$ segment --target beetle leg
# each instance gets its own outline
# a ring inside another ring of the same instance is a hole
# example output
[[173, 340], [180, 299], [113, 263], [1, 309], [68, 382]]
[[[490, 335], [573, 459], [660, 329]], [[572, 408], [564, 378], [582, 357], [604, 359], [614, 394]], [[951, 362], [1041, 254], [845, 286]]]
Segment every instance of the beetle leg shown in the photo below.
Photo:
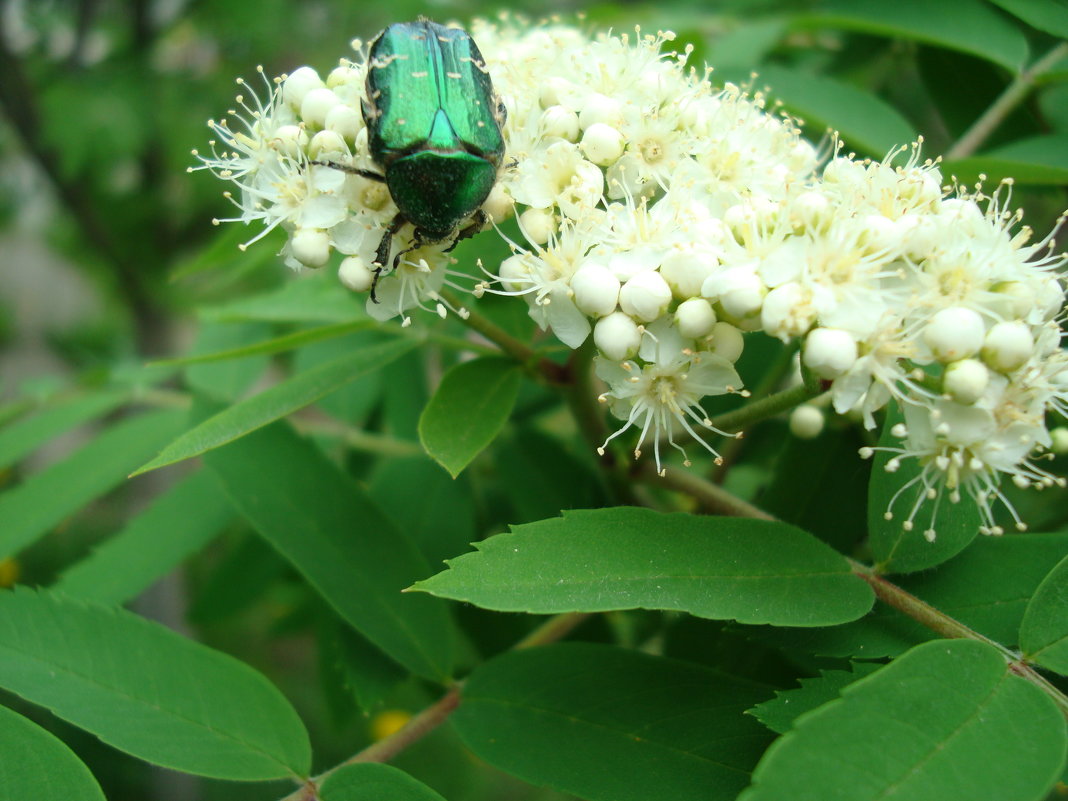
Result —
[[357, 175], [361, 177], [379, 182], [385, 182], [385, 177], [372, 171], [346, 165], [335, 162], [319, 161], [310, 161], [309, 165], [322, 166], [339, 170], [349, 174]]
[[[376, 251], [374, 275], [370, 291], [371, 302], [377, 303], [376, 290], [379, 279], [388, 261], [393, 238], [407, 221], [403, 215], [398, 213], [387, 227]], [[393, 267], [397, 263], [395, 258]]]
[[489, 217], [483, 209], [478, 209], [474, 214], [470, 224], [460, 229], [452, 242], [443, 252], [450, 252], [463, 240], [471, 237], [480, 231], [489, 221]]

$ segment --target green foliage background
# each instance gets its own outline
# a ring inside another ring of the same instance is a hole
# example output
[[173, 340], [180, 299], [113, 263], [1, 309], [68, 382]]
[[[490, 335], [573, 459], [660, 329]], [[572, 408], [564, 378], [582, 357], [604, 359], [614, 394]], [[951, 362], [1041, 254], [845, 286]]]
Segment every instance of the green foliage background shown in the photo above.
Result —
[[[1068, 700], [1068, 508], [1063, 491], [1012, 495], [1035, 533], [973, 540], [976, 528], [963, 518], [932, 547], [898, 543], [877, 512], [892, 480], [855, 457], [863, 435], [839, 420], [814, 441], [792, 439], [782, 419], [768, 420], [725, 448], [725, 466], [700, 462], [661, 481], [646, 465], [595, 456], [604, 423], [585, 405], [584, 358], [536, 334], [521, 301], [487, 297], [478, 303], [488, 340], [473, 340], [460, 320], [374, 325], [329, 267], [296, 279], [281, 265], [279, 235], [241, 253], [248, 229], [209, 224], [228, 212], [217, 180], [184, 171], [235, 93], [234, 76], [283, 73], [305, 63], [324, 70], [387, 24], [424, 14], [461, 21], [496, 10], [471, 3], [227, 2], [157, 4], [146, 2], [8, 3], [0, 7], [0, 585], [0, 645], [0, 799], [311, 799], [313, 775], [325, 801], [392, 798], [402, 801], [583, 798], [595, 801], [957, 798], [1026, 801], [1063, 797]], [[819, 141], [833, 127], [852, 151], [875, 158], [918, 137], [962, 184], [1013, 176], [1030, 225], [1044, 233], [1068, 203], [1068, 6], [1061, 0], [738, 2], [528, 7], [599, 29], [673, 29], [720, 81], [757, 81]], [[757, 396], [778, 388], [791, 362], [781, 343], [751, 338], [738, 369]], [[493, 263], [508, 251], [489, 233], [459, 247], [460, 264]], [[520, 361], [505, 340], [535, 348]]]

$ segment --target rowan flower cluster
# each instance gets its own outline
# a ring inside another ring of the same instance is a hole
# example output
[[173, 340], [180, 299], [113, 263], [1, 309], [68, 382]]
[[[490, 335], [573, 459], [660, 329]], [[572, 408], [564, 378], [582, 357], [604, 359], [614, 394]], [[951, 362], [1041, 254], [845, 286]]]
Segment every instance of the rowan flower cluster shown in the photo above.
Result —
[[[910, 529], [921, 506], [970, 498], [981, 508], [986, 532], [1000, 533], [993, 511], [1004, 475], [1020, 486], [1062, 484], [1035, 461], [1051, 444], [1045, 413], [1068, 411], [1068, 361], [1060, 344], [1064, 293], [1050, 235], [1036, 243], [1011, 206], [1010, 184], [992, 193], [945, 190], [937, 163], [922, 160], [918, 143], [874, 163], [840, 155], [824, 160], [787, 117], [767, 110], [762, 96], [729, 84], [716, 89], [707, 72], [687, 65], [688, 52], [664, 52], [673, 35], [589, 35], [565, 24], [529, 25], [507, 21], [470, 26], [507, 112], [505, 163], [485, 209], [496, 224], [514, 215], [520, 235], [509, 240], [513, 255], [475, 279], [474, 296], [489, 292], [521, 297], [537, 324], [574, 349], [592, 337], [604, 401], [623, 424], [610, 438], [636, 430], [635, 456], [648, 444], [661, 471], [664, 443], [685, 453], [681, 440], [693, 440], [718, 458], [708, 435], [719, 434], [701, 406], [704, 398], [743, 390], [734, 366], [751, 331], [801, 344], [803, 366], [827, 382], [834, 411], [857, 414], [868, 428], [891, 399], [905, 410], [888, 470], [914, 458], [922, 468], [889, 509]], [[290, 234], [283, 256], [291, 266], [321, 267], [335, 250], [341, 253], [340, 279], [357, 292], [370, 288], [375, 248], [396, 210], [383, 184], [311, 162], [373, 170], [361, 110], [366, 64], [359, 58], [344, 61], [324, 78], [307, 66], [270, 85], [266, 100], [243, 99], [229, 122], [211, 123], [219, 142], [201, 164], [239, 188], [237, 220], [284, 227]], [[445, 314], [441, 288], [461, 286], [443, 242], [408, 253], [396, 271], [383, 276], [369, 314], [385, 320], [419, 306]]]

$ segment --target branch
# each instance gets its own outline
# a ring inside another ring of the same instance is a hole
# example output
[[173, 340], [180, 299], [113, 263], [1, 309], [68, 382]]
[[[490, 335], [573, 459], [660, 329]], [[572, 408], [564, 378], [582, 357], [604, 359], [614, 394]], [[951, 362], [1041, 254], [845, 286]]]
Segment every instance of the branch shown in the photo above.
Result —
[[[498, 346], [505, 353], [513, 358], [534, 375], [554, 384], [567, 384], [571, 381], [566, 368], [538, 355], [530, 346], [516, 338], [485, 316], [465, 306], [468, 315], [462, 320], [467, 326]], [[458, 309], [464, 305], [457, 296], [450, 292], [443, 290], [439, 293], [445, 301]]]
[[1068, 55], [1068, 42], [1061, 42], [1044, 56], [1018, 75], [994, 102], [972, 125], [964, 134], [945, 154], [946, 161], [966, 158], [974, 154], [994, 131], [1017, 106], [1024, 101], [1031, 91], [1038, 77], [1049, 71], [1057, 62]]
[[712, 422], [715, 427], [727, 431], [740, 431], [756, 422], [777, 415], [819, 395], [823, 390], [822, 382], [806, 370], [802, 370], [803, 382], [777, 393], [753, 401], [734, 411], [725, 413], [714, 418]]
[[58, 152], [46, 143], [34, 94], [20, 60], [9, 48], [0, 14], [0, 100], [0, 105], [25, 149], [52, 184], [60, 199], [70, 212], [88, 242], [110, 266], [115, 276], [118, 291], [132, 312], [137, 327], [141, 349], [148, 352], [154, 349], [158, 319], [154, 306], [141, 278], [139, 266], [116, 245], [106, 227], [98, 216], [91, 198], [83, 191], [81, 182], [66, 179], [60, 171], [61, 158]]

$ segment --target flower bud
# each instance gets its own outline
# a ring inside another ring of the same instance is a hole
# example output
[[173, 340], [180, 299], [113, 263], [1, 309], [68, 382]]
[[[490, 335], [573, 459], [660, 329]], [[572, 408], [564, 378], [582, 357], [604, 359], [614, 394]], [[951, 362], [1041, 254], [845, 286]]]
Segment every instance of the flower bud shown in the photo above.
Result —
[[1024, 322], [1012, 321], [995, 324], [987, 333], [982, 348], [981, 354], [983, 361], [995, 370], [1006, 373], [1015, 370], [1025, 364], [1033, 354], [1035, 344], [1029, 327]]
[[764, 298], [760, 313], [761, 326], [767, 333], [787, 341], [791, 338], [800, 336], [810, 329], [815, 321], [816, 312], [810, 298], [811, 293], [795, 282], [790, 282], [772, 289]]
[[1068, 454], [1068, 427], [1059, 426], [1052, 429], [1050, 432], [1052, 442], [1051, 447], [1051, 451], [1058, 456]]
[[312, 159], [327, 158], [331, 156], [343, 156], [348, 154], [348, 149], [342, 136], [333, 131], [323, 130], [316, 133], [311, 139], [308, 145], [307, 152]]
[[710, 298], [717, 298], [724, 310], [733, 317], [740, 319], [756, 314], [761, 308], [767, 291], [758, 275], [748, 267], [730, 269], [721, 274], [711, 276], [703, 283], [701, 295]]
[[290, 238], [290, 250], [293, 258], [305, 266], [311, 268], [317, 268], [322, 266], [329, 260], [330, 254], [329, 236], [325, 230], [313, 228], [297, 228]]
[[570, 286], [574, 294], [574, 302], [581, 311], [592, 317], [602, 317], [615, 312], [620, 292], [620, 281], [605, 265], [592, 263], [581, 267], [571, 279]]
[[541, 114], [541, 130], [545, 136], [561, 138], [574, 143], [578, 139], [579, 127], [578, 114], [562, 105], [552, 105]]
[[989, 383], [989, 372], [983, 363], [974, 359], [963, 359], [947, 365], [943, 378], [943, 390], [954, 400], [963, 404], [973, 404], [983, 396]]
[[555, 105], [561, 104], [563, 98], [573, 93], [575, 87], [571, 82], [564, 78], [556, 76], [551, 76], [541, 82], [539, 90], [539, 103], [543, 109], [547, 109]]
[[517, 254], [504, 260], [498, 269], [498, 274], [506, 291], [513, 292], [521, 292], [530, 288], [530, 274], [523, 255]]
[[881, 214], [869, 214], [864, 217], [862, 240], [867, 247], [868, 252], [874, 253], [895, 250], [899, 247], [899, 237], [897, 225], [894, 221]]
[[822, 432], [825, 422], [824, 412], [810, 404], [802, 404], [793, 410], [789, 418], [789, 428], [792, 434], [799, 439], [809, 440], [814, 439]]
[[325, 87], [323, 82], [316, 70], [307, 66], [302, 66], [291, 73], [286, 77], [282, 85], [282, 99], [294, 109], [300, 109], [305, 97], [310, 90]]
[[616, 129], [604, 123], [597, 122], [587, 128], [581, 140], [580, 147], [587, 158], [592, 162], [600, 166], [609, 166], [619, 159], [624, 152], [625, 142], [623, 135]]
[[678, 299], [692, 298], [699, 296], [704, 282], [718, 264], [718, 259], [713, 251], [688, 248], [673, 252], [664, 259], [660, 266], [659, 271]]
[[341, 261], [338, 274], [341, 283], [354, 292], [364, 292], [370, 290], [374, 277], [374, 272], [364, 260], [357, 256], [348, 256]]
[[623, 311], [640, 321], [651, 322], [663, 313], [672, 299], [671, 289], [657, 271], [645, 271], [634, 276], [627, 281], [620, 290], [620, 305]]
[[792, 210], [796, 216], [797, 222], [806, 227], [820, 229], [825, 223], [831, 210], [830, 200], [822, 193], [810, 190], [802, 193], [793, 201]]
[[924, 329], [924, 339], [934, 354], [940, 361], [947, 362], [955, 361], [972, 356], [979, 351], [984, 339], [985, 329], [982, 319], [976, 311], [962, 307], [950, 307], [941, 310], [933, 316]]
[[514, 214], [514, 200], [501, 183], [497, 183], [493, 188], [481, 208], [493, 222], [499, 224]]
[[1027, 316], [1028, 312], [1035, 306], [1035, 294], [1025, 283], [1018, 281], [1003, 281], [990, 288], [995, 295], [991, 306], [994, 311], [1004, 317], [1011, 319], [1021, 319]]
[[361, 78], [362, 71], [344, 64], [334, 68], [328, 75], [325, 84], [327, 87], [332, 89], [349, 84], [359, 85], [362, 89], [364, 81]]
[[675, 318], [680, 334], [688, 338], [699, 338], [710, 334], [716, 322], [715, 314], [709, 302], [702, 298], [690, 298], [679, 305], [675, 313]]
[[304, 97], [300, 107], [300, 116], [308, 124], [317, 128], [324, 128], [327, 114], [342, 102], [333, 91], [324, 87], [311, 89]]
[[278, 128], [270, 142], [271, 146], [279, 152], [292, 158], [297, 158], [307, 147], [309, 143], [308, 133], [302, 127], [295, 125], [285, 125]]
[[527, 208], [519, 217], [519, 225], [525, 236], [532, 244], [543, 245], [548, 242], [551, 234], [555, 229], [555, 222], [553, 214], [547, 209]]
[[622, 106], [620, 100], [598, 93], [588, 95], [579, 114], [579, 121], [581, 128], [587, 129], [596, 123], [604, 123], [610, 126], [619, 127], [623, 121]]
[[597, 321], [594, 327], [593, 333], [595, 345], [606, 357], [615, 361], [621, 361], [635, 354], [641, 342], [641, 333], [638, 326], [632, 318], [622, 312], [615, 312]]
[[712, 330], [707, 339], [707, 350], [720, 356], [733, 363], [739, 359], [744, 349], [744, 336], [738, 328], [728, 323], [718, 322], [713, 325]]
[[347, 104], [341, 103], [332, 108], [326, 115], [324, 125], [325, 129], [336, 133], [349, 142], [354, 142], [359, 132], [365, 126], [361, 116], [357, 110]]
[[863, 164], [846, 157], [838, 157], [831, 160], [825, 167], [823, 173], [823, 180], [828, 183], [835, 183], [840, 184], [859, 179], [865, 171]]
[[897, 231], [899, 246], [902, 252], [914, 261], [921, 261], [927, 258], [934, 252], [942, 234], [942, 229], [936, 217], [926, 214], [906, 213], [897, 219], [894, 224]]
[[843, 330], [830, 328], [816, 328], [807, 335], [803, 353], [803, 364], [823, 379], [834, 379], [848, 371], [856, 362], [858, 355], [857, 342], [849, 332]]

